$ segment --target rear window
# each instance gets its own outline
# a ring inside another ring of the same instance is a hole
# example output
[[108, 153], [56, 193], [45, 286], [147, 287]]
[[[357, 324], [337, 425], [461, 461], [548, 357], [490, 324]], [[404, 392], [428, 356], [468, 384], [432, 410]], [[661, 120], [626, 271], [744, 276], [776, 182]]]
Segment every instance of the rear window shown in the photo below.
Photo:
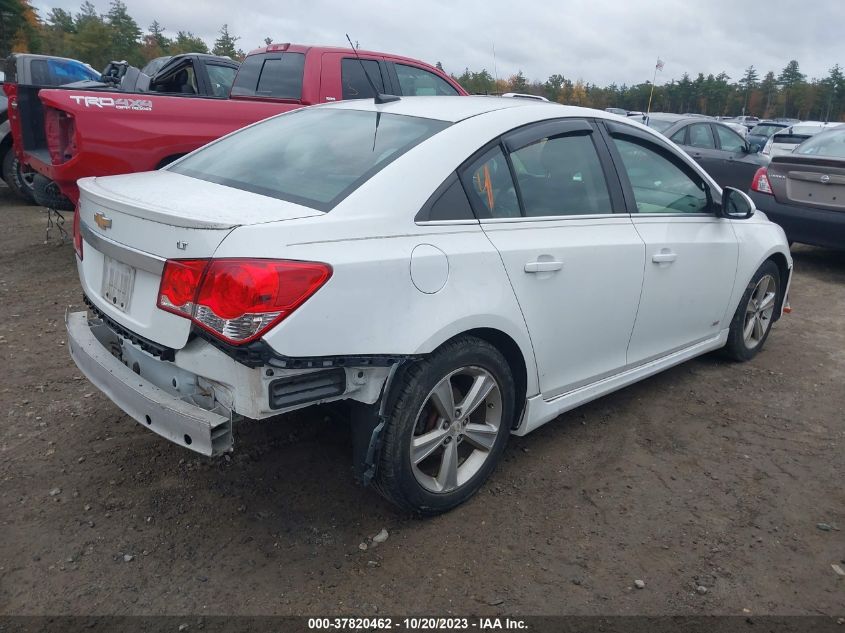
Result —
[[231, 96], [258, 96], [297, 100], [301, 99], [305, 55], [301, 53], [286, 52], [286, 53], [263, 54], [248, 56], [240, 67], [234, 81], [231, 91]]
[[775, 125], [761, 124], [755, 126], [750, 132], [750, 134], [755, 135], [770, 136], [780, 130], [784, 129], [785, 126], [779, 125]]
[[649, 118], [647, 121], [647, 125], [653, 129], [659, 132], [663, 132], [673, 125], [676, 122], [672, 120], [665, 120], [661, 119]]
[[810, 155], [825, 157], [845, 158], [845, 128], [840, 130], [830, 131], [816, 136], [801, 144], [794, 152], [795, 154]]
[[300, 204], [324, 211], [328, 211], [388, 164], [413, 147], [450, 125], [445, 121], [374, 112], [325, 108], [299, 110], [276, 117], [244, 129], [199, 150], [168, 168], [173, 172], [238, 189]]

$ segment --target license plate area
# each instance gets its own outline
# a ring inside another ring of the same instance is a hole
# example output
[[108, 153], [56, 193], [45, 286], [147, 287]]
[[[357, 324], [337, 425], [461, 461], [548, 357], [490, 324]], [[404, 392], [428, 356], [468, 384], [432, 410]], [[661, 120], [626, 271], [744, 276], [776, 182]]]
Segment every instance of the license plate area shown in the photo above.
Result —
[[128, 311], [136, 274], [134, 268], [104, 255], [103, 281], [101, 295], [107, 302], [119, 310], [124, 312]]

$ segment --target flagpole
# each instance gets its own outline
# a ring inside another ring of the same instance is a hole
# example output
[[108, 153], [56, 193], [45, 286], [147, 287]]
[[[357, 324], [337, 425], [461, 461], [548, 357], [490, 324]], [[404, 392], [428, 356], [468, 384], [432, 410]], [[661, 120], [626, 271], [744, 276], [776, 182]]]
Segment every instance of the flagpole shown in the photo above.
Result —
[[[647, 112], [647, 118], [650, 114], [650, 110], [656, 79], [656, 74], [658, 70], [658, 64], [656, 62], [655, 66], [653, 79], [648, 103]], [[660, 58], [658, 56], [658, 63], [659, 61]]]

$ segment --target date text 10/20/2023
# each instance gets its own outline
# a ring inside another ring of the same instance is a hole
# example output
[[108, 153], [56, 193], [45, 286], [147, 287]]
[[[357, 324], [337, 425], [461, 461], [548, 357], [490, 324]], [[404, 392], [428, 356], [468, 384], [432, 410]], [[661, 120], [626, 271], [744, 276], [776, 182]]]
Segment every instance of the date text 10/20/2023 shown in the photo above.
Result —
[[480, 617], [474, 618], [452, 617], [448, 618], [428, 617], [399, 618], [381, 617], [368, 618], [363, 617], [347, 617], [343, 618], [308, 618], [308, 630], [346, 630], [350, 631], [359, 630], [379, 631], [396, 630], [421, 630], [426, 631], [459, 630], [494, 631], [501, 630], [527, 630], [527, 625], [523, 619], [492, 617]]

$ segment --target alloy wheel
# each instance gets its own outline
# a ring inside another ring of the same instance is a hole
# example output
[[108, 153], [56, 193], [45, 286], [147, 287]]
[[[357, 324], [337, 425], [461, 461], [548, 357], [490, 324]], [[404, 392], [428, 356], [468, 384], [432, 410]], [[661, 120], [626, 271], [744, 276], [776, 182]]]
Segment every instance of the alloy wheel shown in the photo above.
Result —
[[748, 349], [753, 349], [761, 344], [771, 326], [777, 294], [777, 285], [773, 276], [768, 274], [761, 277], [750, 296], [746, 309], [743, 331], [743, 336], [745, 344]]
[[480, 367], [470, 366], [453, 371], [439, 381], [427, 396], [417, 416], [411, 441], [410, 456], [413, 474], [419, 484], [430, 492], [447, 493], [457, 489], [471, 479], [482, 467], [491, 453], [501, 429], [502, 415], [502, 398], [500, 386], [490, 372]]

